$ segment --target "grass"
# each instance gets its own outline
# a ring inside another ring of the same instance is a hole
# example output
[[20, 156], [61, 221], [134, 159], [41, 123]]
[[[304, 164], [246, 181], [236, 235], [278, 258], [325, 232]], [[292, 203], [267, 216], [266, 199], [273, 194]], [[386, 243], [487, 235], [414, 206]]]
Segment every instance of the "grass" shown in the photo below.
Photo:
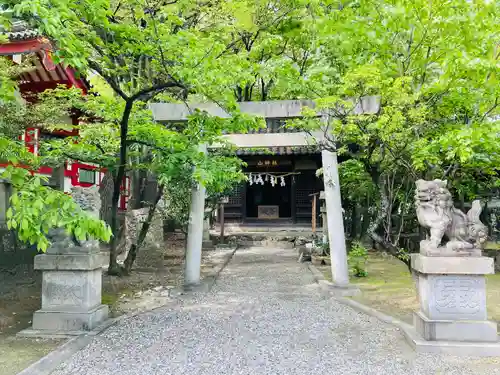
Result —
[[500, 250], [500, 242], [495, 242], [489, 241], [485, 243], [485, 247], [483, 247], [487, 250]]
[[112, 310], [120, 301], [120, 297], [124, 295], [127, 296], [133, 296], [134, 292], [136, 292], [140, 290], [141, 289], [136, 290], [130, 287], [124, 286], [120, 287], [122, 288], [116, 288], [112, 291], [107, 291], [103, 290], [102, 293], [102, 304], [108, 305]]
[[[362, 293], [353, 299], [387, 314], [409, 323], [412, 323], [412, 313], [419, 308], [414, 281], [407, 267], [400, 261], [390, 256], [384, 256], [371, 253], [368, 259], [367, 266], [368, 276], [363, 278], [351, 277], [351, 282], [359, 287]], [[487, 302], [489, 319], [500, 322], [500, 274], [487, 275]], [[321, 266], [320, 268], [329, 280], [331, 279], [329, 266]]]
[[406, 266], [400, 261], [390, 256], [370, 255], [367, 264], [368, 277], [351, 277], [352, 282], [358, 286], [363, 293], [355, 298], [356, 300], [383, 312], [405, 321], [412, 322], [412, 312], [418, 309], [418, 301], [416, 295], [415, 284]]

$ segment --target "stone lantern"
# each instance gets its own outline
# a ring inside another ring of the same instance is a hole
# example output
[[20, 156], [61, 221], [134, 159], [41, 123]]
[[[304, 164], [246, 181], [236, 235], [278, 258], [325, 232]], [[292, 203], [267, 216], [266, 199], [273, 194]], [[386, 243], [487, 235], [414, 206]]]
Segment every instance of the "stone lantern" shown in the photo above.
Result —
[[[102, 268], [106, 263], [105, 257], [101, 254], [98, 241], [92, 240], [77, 244], [61, 230], [56, 230], [51, 235], [52, 244], [45, 254], [37, 255], [34, 262], [34, 268], [42, 271], [42, 308], [34, 313], [32, 328], [22, 332], [21, 335], [52, 335], [56, 334], [73, 335], [92, 330], [108, 318], [108, 306], [101, 303], [102, 280]], [[91, 188], [74, 188], [72, 192], [73, 199], [85, 210], [99, 216], [100, 198], [97, 188]]]

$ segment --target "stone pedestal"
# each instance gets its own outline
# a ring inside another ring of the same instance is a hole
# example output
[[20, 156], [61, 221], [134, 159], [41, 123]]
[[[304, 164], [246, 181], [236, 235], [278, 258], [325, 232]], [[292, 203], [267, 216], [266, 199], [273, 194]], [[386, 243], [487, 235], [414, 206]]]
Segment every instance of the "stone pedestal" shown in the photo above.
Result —
[[487, 320], [486, 299], [486, 284], [485, 275], [494, 273], [493, 259], [485, 257], [451, 257], [427, 256], [420, 254], [412, 254], [411, 267], [417, 274], [417, 284], [420, 310], [414, 314], [414, 321], [415, 329], [422, 338], [429, 341], [476, 342], [490, 343], [498, 341], [497, 324]]
[[92, 330], [108, 318], [108, 306], [101, 303], [102, 278], [102, 267], [106, 264], [106, 260], [99, 251], [98, 242], [89, 242], [82, 246], [76, 246], [68, 240], [51, 247], [45, 254], [35, 256], [34, 268], [43, 272], [42, 289], [42, 304], [41, 309], [34, 312], [32, 329], [24, 331], [24, 335], [73, 335]]

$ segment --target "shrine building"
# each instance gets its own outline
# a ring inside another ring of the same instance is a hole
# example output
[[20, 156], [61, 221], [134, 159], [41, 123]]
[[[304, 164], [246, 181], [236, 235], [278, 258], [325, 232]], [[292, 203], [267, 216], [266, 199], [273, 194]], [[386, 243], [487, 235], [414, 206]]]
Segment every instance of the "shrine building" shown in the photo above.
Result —
[[[288, 101], [246, 102], [239, 103], [241, 112], [263, 117], [266, 123], [266, 128], [255, 130], [247, 134], [232, 134], [224, 137], [237, 146], [237, 155], [248, 165], [243, 169], [249, 180], [234, 188], [224, 208], [224, 219], [226, 223], [255, 223], [292, 224], [299, 223], [310, 224], [312, 217], [313, 195], [323, 190], [323, 180], [316, 176], [316, 171], [322, 166], [320, 149], [307, 134], [286, 127], [286, 121], [301, 117], [302, 109], [307, 106], [313, 106], [314, 102], [306, 101], [290, 100]], [[155, 120], [164, 123], [186, 121], [190, 112], [184, 104], [156, 103], [151, 105]], [[216, 105], [204, 104], [193, 106], [218, 117], [228, 117], [229, 115]]]

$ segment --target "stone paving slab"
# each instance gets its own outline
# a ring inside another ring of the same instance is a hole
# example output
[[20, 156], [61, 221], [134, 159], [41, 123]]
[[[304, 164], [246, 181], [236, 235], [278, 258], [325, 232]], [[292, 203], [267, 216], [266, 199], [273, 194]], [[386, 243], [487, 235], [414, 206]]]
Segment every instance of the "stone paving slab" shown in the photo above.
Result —
[[51, 375], [163, 375], [170, 374], [181, 375], [270, 374], [296, 375], [322, 374], [500, 374], [500, 362], [493, 359], [476, 359], [417, 354], [409, 347], [398, 329], [339, 302], [319, 287], [305, 265], [297, 263], [295, 251], [285, 249], [252, 248], [238, 250], [229, 264], [220, 276], [211, 292], [190, 295], [177, 304], [121, 321], [97, 337], [84, 349], [79, 351]]

